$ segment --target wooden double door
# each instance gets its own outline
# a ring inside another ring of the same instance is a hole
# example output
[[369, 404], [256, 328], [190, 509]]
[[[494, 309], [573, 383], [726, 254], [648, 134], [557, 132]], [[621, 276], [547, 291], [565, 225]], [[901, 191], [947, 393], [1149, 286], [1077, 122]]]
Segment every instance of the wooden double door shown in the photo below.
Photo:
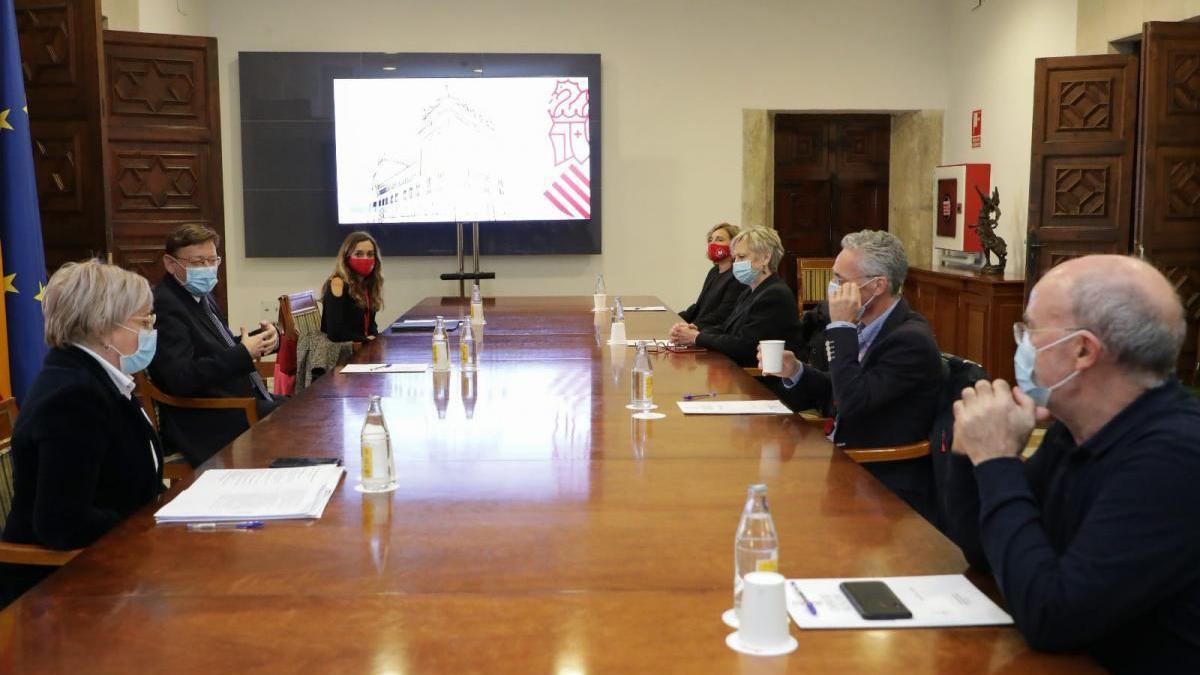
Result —
[[[101, 30], [100, 0], [15, 0], [25, 90], [28, 99], [46, 262], [51, 273], [65, 262], [93, 257], [107, 258], [156, 282], [163, 275], [161, 260], [166, 234], [182, 223], [203, 223], [224, 234], [216, 39]], [[225, 283], [216, 288], [218, 303], [225, 306]]]
[[840, 250], [840, 240], [845, 234], [863, 229], [887, 229], [891, 118], [887, 115], [837, 115], [777, 114], [774, 121], [774, 227], [781, 237], [785, 252], [779, 275], [796, 291], [796, 257], [834, 257]]
[[1190, 332], [1182, 362], [1189, 365], [1195, 358], [1195, 326], [1200, 320], [1200, 23], [1145, 23], [1138, 53], [1037, 59], [1036, 65], [1026, 286], [1026, 293], [1047, 270], [1066, 259], [1094, 253], [1136, 254], [1156, 265], [1176, 284], [1189, 313]]

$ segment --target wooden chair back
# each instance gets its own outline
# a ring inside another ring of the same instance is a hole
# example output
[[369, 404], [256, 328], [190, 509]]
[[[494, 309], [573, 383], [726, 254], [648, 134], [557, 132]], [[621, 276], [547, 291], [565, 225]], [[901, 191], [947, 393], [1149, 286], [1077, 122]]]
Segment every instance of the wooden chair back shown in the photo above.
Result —
[[295, 340], [300, 336], [321, 330], [321, 314], [313, 290], [279, 296], [279, 319], [285, 336]]
[[844, 453], [851, 459], [859, 464], [898, 461], [918, 458], [930, 455], [930, 445], [928, 439], [919, 442], [898, 446], [860, 449], [844, 449]]
[[[15, 428], [18, 409], [14, 398], [9, 397], [0, 401], [0, 531], [2, 531], [12, 506], [14, 487], [13, 463], [11, 453], [13, 432]], [[0, 542], [0, 563], [20, 564], [46, 566], [62, 566], [79, 554], [81, 550], [58, 551], [31, 544], [19, 544]]]
[[250, 397], [207, 398], [179, 397], [164, 393], [154, 385], [144, 371], [134, 374], [135, 391], [141, 398], [141, 402], [155, 428], [159, 429], [159, 418], [156, 404], [191, 409], [239, 409], [243, 410], [251, 427], [259, 421], [255, 399]]
[[813, 258], [797, 257], [797, 274], [798, 299], [802, 309], [810, 308], [827, 299], [827, 286], [833, 276], [832, 269], [834, 258]]

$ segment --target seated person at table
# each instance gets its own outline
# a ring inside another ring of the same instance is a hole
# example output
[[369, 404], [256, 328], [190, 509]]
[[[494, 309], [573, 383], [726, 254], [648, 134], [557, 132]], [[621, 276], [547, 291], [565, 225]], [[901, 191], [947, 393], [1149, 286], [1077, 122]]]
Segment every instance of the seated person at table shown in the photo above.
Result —
[[799, 334], [799, 316], [796, 298], [789, 287], [776, 273], [784, 252], [778, 233], [768, 228], [754, 228], [741, 232], [732, 240], [733, 260], [731, 275], [744, 286], [733, 311], [720, 325], [704, 328], [677, 322], [670, 331], [670, 340], [679, 345], [694, 345], [726, 354], [741, 366], [747, 367], [755, 365], [757, 344], [762, 340], [773, 339], [786, 340], [794, 350], [794, 340]]
[[[148, 372], [155, 385], [166, 394], [183, 397], [255, 397], [260, 418], [270, 413], [281, 402], [269, 393], [254, 361], [273, 352], [278, 344], [278, 330], [268, 322], [260, 322], [261, 331], [249, 336], [243, 326], [238, 336], [230, 330], [211, 293], [216, 284], [221, 257], [217, 255], [218, 234], [206, 226], [186, 223], [167, 237], [163, 262], [167, 273], [153, 291], [160, 337], [157, 352]], [[187, 409], [160, 405], [161, 434], [169, 452], [181, 451], [193, 466], [199, 465], [248, 428], [245, 412], [237, 409]]]
[[[829, 323], [824, 330], [824, 347], [809, 364], [799, 362], [791, 352], [784, 352], [782, 400], [795, 409], [815, 407], [834, 420], [829, 431], [836, 446], [855, 448], [894, 446], [926, 440], [937, 412], [943, 375], [940, 351], [927, 322], [899, 295], [907, 272], [907, 258], [902, 243], [888, 232], [867, 230], [844, 236], [832, 269], [834, 277], [828, 292]], [[865, 464], [880, 481], [925, 513], [931, 480], [926, 460]]]
[[[1049, 651], [1087, 649], [1106, 667], [1116, 672], [1157, 673], [1200, 673], [1200, 488], [1200, 404], [1173, 377], [1186, 332], [1183, 308], [1173, 286], [1154, 267], [1134, 258], [1097, 254], [1069, 260], [1051, 269], [1032, 290], [1023, 323], [1016, 324], [1015, 387], [1001, 380], [979, 382], [955, 404], [953, 452], [967, 456], [975, 469], [966, 475], [976, 480], [978, 503], [947, 506], [976, 509], [979, 541], [1018, 628], [1034, 648]], [[1056, 419], [1027, 463], [1019, 459], [1037, 420]]]
[[720, 326], [733, 310], [744, 287], [734, 279], [731, 271], [733, 263], [730, 242], [741, 232], [737, 226], [726, 223], [720, 223], [709, 230], [707, 238], [707, 256], [712, 265], [703, 283], [699, 297], [694, 304], [680, 313], [680, 317], [692, 328], [701, 329]]
[[[130, 375], [146, 367], [155, 352], [156, 337], [150, 287], [143, 277], [110, 265], [93, 261], [63, 265], [51, 278], [42, 297], [46, 342], [52, 347], [26, 398], [12, 436], [14, 497], [3, 533], [4, 541], [66, 550], [88, 546], [128, 515], [154, 499], [161, 491], [163, 453], [156, 432], [132, 393], [135, 385]], [[9, 602], [55, 568], [4, 564], [0, 568], [0, 606]]]
[[375, 339], [378, 333], [375, 315], [383, 307], [382, 290], [384, 279], [382, 273], [382, 262], [376, 241], [367, 232], [353, 232], [346, 237], [339, 250], [333, 273], [322, 288], [322, 303], [323, 307], [321, 329], [332, 342], [362, 342]]

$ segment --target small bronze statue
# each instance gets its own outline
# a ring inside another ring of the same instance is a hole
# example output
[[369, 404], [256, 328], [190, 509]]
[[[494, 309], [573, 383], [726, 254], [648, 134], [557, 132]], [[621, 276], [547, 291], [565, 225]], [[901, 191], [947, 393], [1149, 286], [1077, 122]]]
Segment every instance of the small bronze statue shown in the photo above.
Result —
[[[1005, 241], [995, 233], [1000, 215], [998, 188], [994, 188], [990, 198], [975, 187], [982, 201], [982, 205], [976, 223], [969, 226], [977, 230], [984, 254], [984, 265], [979, 272], [985, 274], [1003, 274], [1006, 266], [1007, 258], [1007, 246]], [[990, 263], [993, 252], [999, 261], [994, 265]]]

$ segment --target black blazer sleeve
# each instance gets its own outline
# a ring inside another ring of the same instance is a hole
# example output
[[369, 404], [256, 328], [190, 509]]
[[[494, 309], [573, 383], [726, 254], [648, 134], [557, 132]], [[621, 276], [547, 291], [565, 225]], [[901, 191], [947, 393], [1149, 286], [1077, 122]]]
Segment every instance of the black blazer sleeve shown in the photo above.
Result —
[[722, 325], [732, 313], [742, 293], [746, 287], [734, 278], [731, 272], [719, 273], [714, 266], [716, 277], [708, 291], [709, 295], [702, 312], [692, 321], [699, 329], [716, 328]]
[[764, 289], [761, 296], [746, 300], [752, 303], [742, 320], [724, 332], [719, 329], [704, 329], [696, 337], [696, 345], [724, 353], [742, 366], [753, 366], [757, 361], [756, 355], [758, 342], [765, 339], [776, 339], [793, 340], [797, 329], [798, 313], [796, 302], [785, 285], [778, 283]]
[[[98, 508], [94, 505], [101, 467], [106, 456], [114, 451], [110, 446], [112, 437], [108, 430], [113, 421], [108, 419], [106, 406], [97, 405], [97, 396], [84, 386], [73, 386], [56, 395], [52, 405], [44, 406], [33, 438], [37, 446], [37, 480], [32, 516], [33, 531], [38, 541], [50, 548], [65, 550], [87, 546], [117, 524], [123, 515], [114, 510]], [[149, 445], [144, 452], [149, 453]]]
[[158, 344], [155, 356], [150, 368], [151, 377], [159, 388], [172, 395], [191, 397], [209, 395], [210, 390], [239, 375], [249, 375], [255, 368], [253, 360], [244, 346], [236, 341], [233, 347], [222, 347], [215, 351], [205, 350], [203, 355], [197, 355], [196, 342], [199, 338], [195, 321], [200, 307], [187, 308], [170, 290], [160, 286], [155, 293], [155, 311], [157, 316]]
[[870, 348], [878, 351], [878, 358], [865, 369], [858, 359], [858, 336], [855, 328], [842, 326], [826, 330], [827, 339], [833, 342], [833, 356], [830, 362], [832, 393], [840, 415], [858, 418], [903, 398], [917, 388], [928, 385], [932, 373], [935, 378], [941, 373], [941, 357], [936, 345], [921, 334], [901, 327]]
[[686, 309], [679, 313], [682, 320], [690, 324], [694, 323], [700, 314], [702, 307], [707, 303], [709, 294], [718, 273], [715, 264], [708, 272], [705, 278], [699, 295], [694, 303]]

